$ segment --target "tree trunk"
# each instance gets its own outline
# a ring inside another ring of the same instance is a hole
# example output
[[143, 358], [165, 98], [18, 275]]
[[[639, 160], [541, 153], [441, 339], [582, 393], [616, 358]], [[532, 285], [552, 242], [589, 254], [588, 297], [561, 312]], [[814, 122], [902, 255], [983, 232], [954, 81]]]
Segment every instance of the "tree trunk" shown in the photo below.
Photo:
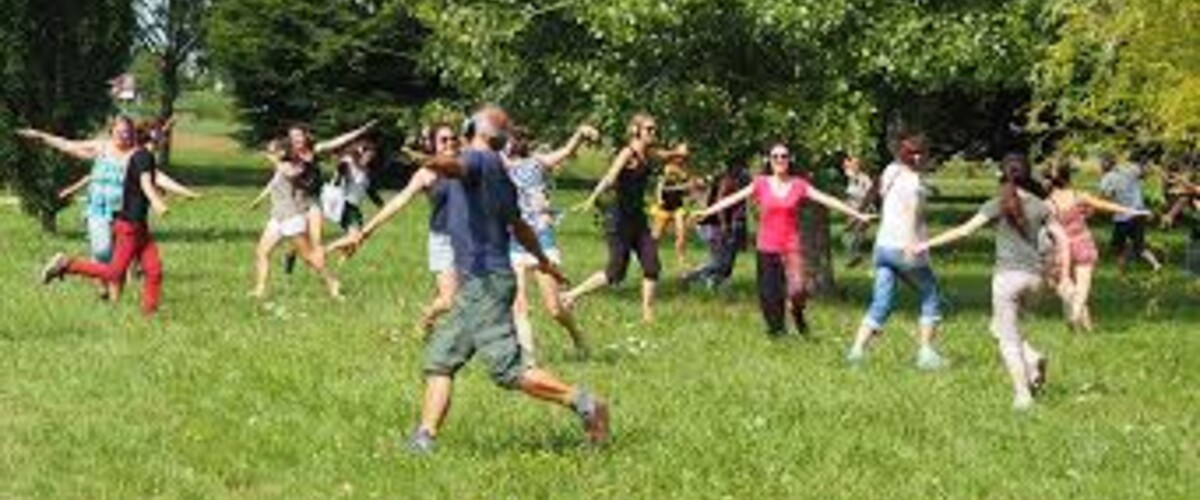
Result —
[[42, 209], [38, 211], [38, 217], [42, 230], [48, 233], [57, 233], [57, 211], [50, 209]]
[[806, 271], [805, 284], [810, 294], [816, 296], [828, 295], [835, 292], [835, 283], [834, 266], [832, 252], [832, 241], [828, 210], [824, 207], [810, 203], [802, 210], [800, 220]]
[[[175, 102], [179, 94], [179, 79], [178, 75], [179, 65], [172, 54], [168, 54], [163, 61], [161, 77], [163, 86], [158, 115], [164, 124], [174, 115], [175, 107]], [[159, 145], [159, 165], [164, 168], [170, 166], [171, 149], [173, 129], [168, 129], [165, 133]]]

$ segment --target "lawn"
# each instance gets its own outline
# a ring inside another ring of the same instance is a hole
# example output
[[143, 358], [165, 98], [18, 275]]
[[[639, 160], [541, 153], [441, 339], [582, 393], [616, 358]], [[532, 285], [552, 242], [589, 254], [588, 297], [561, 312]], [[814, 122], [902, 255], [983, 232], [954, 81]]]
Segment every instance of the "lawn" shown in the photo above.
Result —
[[[544, 360], [549, 367], [612, 398], [615, 438], [605, 450], [587, 449], [576, 422], [566, 411], [535, 404], [494, 388], [478, 365], [462, 373], [451, 417], [433, 457], [412, 458], [400, 446], [417, 418], [421, 345], [411, 334], [413, 321], [433, 286], [424, 268], [426, 208], [422, 202], [393, 222], [355, 259], [338, 268], [350, 300], [329, 302], [311, 272], [273, 276], [271, 300], [261, 304], [248, 298], [252, 249], [266, 214], [245, 208], [255, 192], [254, 158], [200, 127], [183, 125], [177, 176], [204, 186], [202, 201], [175, 201], [167, 218], [154, 221], [166, 264], [164, 304], [161, 315], [146, 321], [136, 311], [137, 288], [116, 307], [101, 306], [92, 287], [76, 281], [43, 289], [34, 276], [51, 252], [85, 250], [77, 206], [62, 214], [63, 234], [45, 235], [13, 205], [0, 205], [0, 350], [0, 497], [286, 497], [581, 497], [1194, 498], [1200, 489], [1197, 422], [1200, 380], [1200, 295], [1174, 263], [1169, 272], [1118, 278], [1109, 262], [1100, 273], [1095, 307], [1101, 329], [1090, 335], [1072, 334], [1062, 324], [1057, 306], [1047, 297], [1025, 323], [1032, 339], [1052, 357], [1051, 385], [1036, 411], [1021, 415], [1010, 411], [1010, 392], [987, 328], [991, 239], [982, 235], [938, 260], [949, 304], [943, 344], [953, 366], [939, 373], [920, 373], [912, 366], [915, 301], [907, 297], [866, 367], [853, 371], [842, 364], [843, 350], [864, 308], [870, 280], [865, 270], [840, 271], [841, 298], [820, 299], [811, 305], [812, 340], [767, 340], [754, 299], [752, 258], [743, 254], [734, 286], [723, 295], [665, 285], [657, 324], [639, 325], [634, 282], [582, 302], [579, 317], [598, 349], [591, 361], [572, 357], [568, 340], [543, 314], [534, 318]], [[590, 216], [568, 216], [561, 232], [569, 275], [578, 280], [603, 265], [604, 246]], [[583, 193], [561, 190], [557, 202], [567, 207]], [[1177, 250], [1179, 239], [1159, 233], [1153, 237]], [[670, 273], [675, 259], [662, 249]]]

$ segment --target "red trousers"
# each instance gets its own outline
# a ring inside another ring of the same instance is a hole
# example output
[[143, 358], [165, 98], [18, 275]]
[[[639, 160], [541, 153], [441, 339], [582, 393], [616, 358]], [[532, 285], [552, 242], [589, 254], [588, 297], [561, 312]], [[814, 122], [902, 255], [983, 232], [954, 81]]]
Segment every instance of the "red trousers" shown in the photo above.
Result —
[[128, 269], [134, 258], [138, 259], [144, 274], [144, 288], [142, 296], [142, 309], [145, 314], [152, 314], [157, 310], [160, 300], [162, 281], [162, 265], [157, 247], [145, 223], [134, 223], [118, 219], [113, 223], [114, 248], [111, 262], [107, 264], [98, 262], [72, 259], [68, 264], [67, 273], [77, 275], [91, 277], [107, 283], [112, 283], [123, 286]]

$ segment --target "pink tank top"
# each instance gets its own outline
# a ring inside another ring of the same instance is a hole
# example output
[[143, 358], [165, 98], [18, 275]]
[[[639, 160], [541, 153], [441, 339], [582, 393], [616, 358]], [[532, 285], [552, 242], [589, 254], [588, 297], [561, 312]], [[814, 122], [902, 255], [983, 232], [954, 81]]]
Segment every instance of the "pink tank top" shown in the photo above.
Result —
[[799, 242], [797, 220], [799, 210], [808, 193], [809, 183], [801, 177], [789, 177], [787, 190], [781, 194], [772, 189], [769, 176], [757, 176], [754, 181], [754, 196], [759, 208], [760, 215], [759, 232], [757, 240], [757, 249], [764, 252], [781, 253], [799, 250]]

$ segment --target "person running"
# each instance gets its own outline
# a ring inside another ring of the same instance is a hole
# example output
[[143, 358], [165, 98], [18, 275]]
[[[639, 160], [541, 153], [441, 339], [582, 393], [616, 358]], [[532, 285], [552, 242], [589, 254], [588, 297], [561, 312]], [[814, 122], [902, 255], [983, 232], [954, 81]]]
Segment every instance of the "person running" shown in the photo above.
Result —
[[[58, 195], [61, 200], [71, 199], [78, 192], [88, 189], [84, 211], [91, 258], [98, 262], [111, 263], [113, 252], [113, 226], [114, 216], [121, 206], [126, 165], [134, 153], [139, 150], [137, 124], [128, 116], [118, 116], [111, 122], [108, 138], [89, 140], [70, 140], [37, 129], [22, 129], [17, 132], [19, 136], [36, 141], [71, 157], [92, 162], [90, 172], [60, 191]], [[171, 192], [191, 199], [200, 196], [162, 172], [156, 172], [154, 179], [157, 186]], [[101, 297], [106, 299], [114, 296], [115, 286], [103, 282], [99, 284]]]
[[[1103, 172], [1099, 190], [1102, 196], [1112, 200], [1120, 205], [1140, 211], [1146, 210], [1142, 186], [1143, 167], [1135, 163], [1118, 167], [1115, 157], [1107, 154], [1101, 157], [1101, 168]], [[1162, 268], [1156, 255], [1146, 246], [1145, 235], [1145, 222], [1142, 216], [1123, 213], [1115, 213], [1112, 218], [1113, 222], [1111, 248], [1118, 256], [1119, 269], [1124, 273], [1130, 257], [1141, 258], [1151, 265], [1155, 272]]]
[[[127, 167], [122, 168], [122, 193], [119, 207], [115, 214], [113, 229], [115, 240], [111, 262], [73, 258], [60, 253], [53, 256], [43, 270], [42, 277], [43, 283], [49, 284], [68, 275], [89, 277], [109, 284], [113, 292], [112, 301], [118, 300], [129, 268], [134, 260], [139, 263], [144, 274], [141, 308], [144, 315], [152, 315], [158, 310], [163, 277], [160, 257], [157, 246], [148, 225], [149, 212], [152, 208], [161, 218], [169, 211], [155, 183], [156, 163], [154, 155], [144, 147], [139, 147], [130, 154]], [[144, 129], [136, 132], [140, 138], [134, 144], [144, 144], [151, 140], [150, 129]]]
[[1068, 321], [1071, 326], [1086, 331], [1092, 331], [1093, 323], [1088, 305], [1093, 275], [1099, 256], [1096, 244], [1087, 223], [1088, 218], [1095, 210], [1134, 217], [1148, 217], [1150, 212], [1120, 205], [1072, 188], [1072, 167], [1064, 161], [1053, 166], [1048, 179], [1051, 190], [1047, 200], [1057, 221], [1065, 229], [1068, 239], [1070, 280], [1075, 286], [1070, 293], [1062, 296], [1066, 308]]
[[[305, 177], [308, 167], [288, 161], [286, 154], [278, 144], [274, 142], [269, 146], [267, 157], [274, 167], [274, 174], [267, 187], [266, 193], [271, 202], [270, 216], [256, 247], [255, 284], [250, 296], [259, 299], [266, 298], [271, 256], [276, 247], [285, 240], [290, 240], [293, 249], [299, 258], [303, 259], [324, 281], [329, 295], [336, 300], [341, 300], [340, 283], [326, 265], [324, 252], [319, 246], [314, 245], [307, 214], [315, 203], [305, 182]], [[255, 208], [263, 199], [262, 195], [250, 205]]]
[[[458, 277], [454, 263], [454, 254], [449, 231], [451, 200], [461, 197], [461, 187], [456, 179], [444, 178], [431, 170], [422, 168], [416, 171], [404, 189], [385, 204], [383, 208], [369, 220], [358, 235], [350, 235], [334, 245], [353, 252], [364, 244], [385, 223], [400, 213], [407, 204], [420, 193], [426, 192], [431, 207], [427, 243], [428, 269], [435, 275], [436, 287], [435, 296], [425, 308], [418, 322], [418, 329], [422, 335], [429, 335], [440, 318], [451, 309], [458, 287]], [[424, 161], [434, 158], [455, 158], [458, 154], [458, 139], [454, 130], [450, 125], [442, 123], [429, 127], [423, 146], [424, 152], [408, 152]]]
[[915, 284], [920, 296], [919, 345], [917, 356], [917, 366], [925, 371], [944, 367], [945, 361], [933, 346], [941, 316], [939, 291], [936, 278], [927, 255], [918, 255], [908, 260], [903, 250], [926, 237], [925, 207], [929, 190], [922, 176], [927, 162], [926, 139], [920, 135], [906, 135], [900, 138], [897, 149], [897, 159], [885, 169], [880, 179], [880, 192], [882, 197], [881, 220], [875, 243], [873, 265], [874, 281], [871, 301], [847, 356], [847, 361], [854, 365], [863, 363], [869, 342], [880, 333], [892, 311], [898, 280]]
[[[338, 195], [332, 201], [334, 213], [326, 215], [336, 215], [339, 227], [349, 236], [360, 234], [364, 223], [362, 206], [369, 198], [376, 206], [383, 207], [384, 201], [371, 183], [371, 170], [375, 157], [375, 146], [367, 140], [358, 140], [346, 148], [340, 156], [332, 184]], [[335, 243], [326, 248], [326, 254], [338, 251], [352, 252], [354, 250], [344, 244], [340, 245]]]
[[652, 211], [653, 216], [651, 234], [655, 241], [661, 241], [668, 227], [672, 228], [675, 234], [674, 246], [677, 263], [680, 269], [686, 268], [687, 218], [685, 206], [688, 195], [694, 191], [696, 185], [686, 167], [687, 154], [672, 159], [666, 163], [656, 188], [655, 202]]
[[1056, 243], [1060, 276], [1059, 288], [1065, 290], [1073, 288], [1070, 276], [1070, 237], [1054, 216], [1051, 207], [1038, 197], [1039, 187], [1033, 178], [1028, 162], [1022, 154], [1009, 154], [1003, 160], [1000, 193], [984, 204], [975, 216], [963, 224], [927, 241], [911, 244], [907, 251], [910, 256], [924, 255], [930, 250], [967, 237], [986, 225], [996, 222], [995, 251], [995, 267], [992, 277], [992, 314], [991, 329], [998, 341], [999, 350], [1013, 384], [1013, 409], [1024, 410], [1034, 405], [1033, 395], [1045, 385], [1047, 357], [1035, 349], [1022, 333], [1019, 322], [1022, 300], [1041, 287], [1044, 262], [1039, 242], [1044, 230]]
[[[736, 263], [737, 255], [745, 246], [748, 238], [746, 201], [742, 201], [706, 217], [699, 219], [698, 227], [703, 239], [708, 243], [710, 256], [708, 262], [685, 275], [683, 281], [685, 286], [701, 281], [710, 290], [717, 290], [725, 284], [732, 275]], [[721, 175], [710, 184], [705, 204], [709, 206], [740, 191], [753, 181], [743, 162], [735, 161], [729, 165]]]
[[[845, 192], [847, 205], [863, 213], [868, 213], [872, 211], [873, 207], [875, 189], [874, 180], [864, 169], [858, 156], [851, 154], [846, 154], [841, 161], [841, 167], [847, 183]], [[867, 254], [868, 234], [868, 225], [852, 220], [847, 226], [845, 234], [845, 242], [850, 258], [847, 265], [851, 268], [857, 267], [865, 258]]]
[[780, 337], [786, 334], [786, 315], [789, 310], [798, 333], [807, 334], [808, 327], [805, 317], [806, 298], [803, 248], [799, 232], [798, 216], [805, 203], [810, 200], [830, 209], [843, 213], [863, 223], [867, 223], [872, 219], [812, 186], [805, 178], [794, 174], [790, 151], [785, 144], [776, 144], [769, 150], [769, 164], [766, 172], [754, 178], [752, 184], [693, 215], [695, 221], [711, 216], [749, 199], [758, 206], [760, 216], [757, 242], [759, 303], [770, 337]]
[[[516, 188], [522, 219], [536, 232], [542, 252], [557, 266], [562, 266], [562, 256], [557, 244], [555, 231], [556, 215], [551, 206], [547, 176], [556, 174], [566, 160], [572, 157], [584, 143], [599, 140], [599, 132], [591, 126], [581, 125], [563, 147], [545, 154], [531, 154], [528, 135], [522, 128], [515, 128], [507, 147], [508, 174]], [[532, 326], [529, 316], [528, 293], [530, 271], [537, 270], [537, 260], [518, 243], [513, 242], [510, 258], [515, 272], [517, 291], [513, 309], [519, 342], [529, 358], [529, 362], [534, 362], [535, 346]], [[586, 356], [588, 349], [584, 335], [577, 325], [571, 311], [563, 305], [558, 279], [538, 271], [535, 275], [542, 295], [544, 307], [554, 320], [568, 332], [577, 350]]]
[[450, 319], [440, 325], [429, 341], [425, 363], [426, 389], [420, 422], [409, 441], [410, 450], [421, 455], [432, 452], [441, 426], [449, 409], [454, 376], [474, 355], [479, 354], [489, 366], [490, 376], [499, 386], [518, 390], [535, 399], [555, 403], [572, 410], [581, 418], [589, 441], [598, 444], [608, 440], [608, 409], [606, 404], [587, 390], [566, 384], [552, 373], [528, 364], [517, 340], [512, 311], [516, 287], [510, 255], [510, 240], [515, 239], [536, 259], [538, 270], [560, 281], [564, 280], [556, 265], [543, 253], [534, 230], [524, 222], [517, 201], [516, 190], [505, 170], [504, 161], [498, 151], [508, 119], [502, 110], [490, 106], [473, 116], [468, 148], [458, 158], [438, 156], [427, 160], [425, 167], [441, 175], [459, 179], [464, 196], [454, 200], [451, 210], [463, 216], [451, 222], [456, 263], [462, 282]]
[[[365, 134], [377, 123], [373, 120], [358, 128], [327, 141], [317, 142], [308, 128], [303, 125], [293, 125], [288, 129], [281, 160], [299, 169], [300, 175], [293, 180], [301, 189], [301, 193], [312, 201], [305, 202], [306, 210], [305, 214], [307, 229], [306, 233], [310, 239], [310, 247], [324, 259], [324, 248], [322, 244], [324, 215], [319, 204], [323, 182], [323, 175], [319, 164], [320, 156], [339, 151]], [[288, 252], [285, 256], [285, 272], [291, 274], [296, 260], [297, 252]]]
[[629, 142], [617, 155], [610, 168], [585, 201], [576, 207], [577, 210], [590, 210], [595, 207], [599, 198], [610, 189], [616, 189], [616, 200], [605, 211], [604, 215], [608, 254], [607, 268], [595, 273], [563, 296], [569, 309], [583, 296], [604, 287], [619, 284], [625, 278], [631, 253], [635, 253], [643, 270], [641, 307], [643, 322], [653, 322], [653, 306], [655, 293], [661, 269], [656, 242], [651, 234], [646, 211], [646, 191], [655, 172], [657, 162], [686, 154], [686, 146], [681, 146], [669, 152], [655, 148], [658, 126], [653, 117], [645, 114], [637, 114], [632, 119], [628, 130]]

